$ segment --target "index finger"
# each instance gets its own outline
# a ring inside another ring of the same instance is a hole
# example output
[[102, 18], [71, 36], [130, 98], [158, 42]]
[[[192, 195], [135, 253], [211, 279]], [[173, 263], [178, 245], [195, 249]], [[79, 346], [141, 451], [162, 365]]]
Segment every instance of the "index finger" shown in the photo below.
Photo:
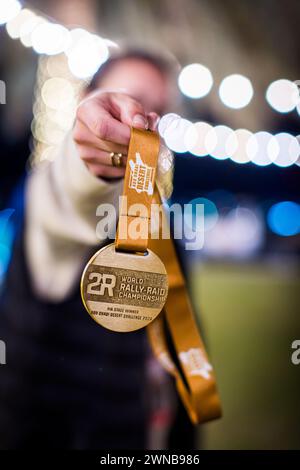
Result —
[[113, 142], [119, 144], [128, 146], [130, 138], [130, 129], [129, 125], [123, 123], [114, 118], [109, 112], [105, 110], [101, 104], [96, 101], [91, 99], [83, 103], [78, 110], [77, 117], [81, 122], [87, 126], [94, 135], [100, 139]]

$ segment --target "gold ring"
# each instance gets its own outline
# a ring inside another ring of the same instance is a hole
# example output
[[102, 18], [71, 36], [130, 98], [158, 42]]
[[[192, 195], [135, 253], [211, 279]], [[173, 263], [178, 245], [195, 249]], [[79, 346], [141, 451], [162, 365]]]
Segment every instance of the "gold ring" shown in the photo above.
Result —
[[123, 165], [123, 154], [121, 153], [117, 153], [111, 152], [110, 154], [112, 165], [115, 167], [122, 167]]

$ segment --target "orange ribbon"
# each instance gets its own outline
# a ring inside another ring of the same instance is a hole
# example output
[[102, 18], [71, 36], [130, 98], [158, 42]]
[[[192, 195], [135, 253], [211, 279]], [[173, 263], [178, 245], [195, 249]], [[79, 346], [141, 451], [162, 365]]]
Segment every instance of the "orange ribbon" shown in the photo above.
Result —
[[[175, 379], [177, 390], [193, 424], [201, 423], [221, 417], [221, 407], [214, 372], [209, 360], [197, 326], [189, 299], [185, 282], [171, 237], [166, 238], [162, 237], [162, 224], [166, 224], [166, 217], [162, 208], [162, 203], [160, 195], [155, 183], [155, 174], [157, 165], [159, 149], [159, 138], [157, 133], [132, 128], [124, 185], [123, 199], [121, 204], [118, 231], [116, 239], [116, 249], [134, 252], [145, 252], [149, 246], [160, 258], [165, 265], [168, 275], [169, 291], [167, 301], [161, 314], [151, 323], [146, 327], [151, 346], [156, 357], [161, 364]], [[149, 239], [149, 225], [151, 214], [151, 207], [153, 203], [161, 205], [163, 221], [160, 226], [158, 239]], [[175, 364], [168, 347], [165, 328], [168, 328], [176, 353], [179, 365]], [[139, 237], [132, 237], [130, 226], [132, 222], [142, 228]], [[167, 319], [164, 325], [163, 316]]]

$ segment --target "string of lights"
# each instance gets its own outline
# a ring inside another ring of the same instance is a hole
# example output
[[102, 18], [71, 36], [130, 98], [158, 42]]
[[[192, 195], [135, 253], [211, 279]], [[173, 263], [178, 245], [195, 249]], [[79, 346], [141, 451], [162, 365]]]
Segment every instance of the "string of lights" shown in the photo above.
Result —
[[300, 135], [295, 137], [288, 133], [282, 132], [275, 135], [265, 131], [261, 131], [253, 133], [246, 129], [240, 129], [234, 130], [227, 126], [223, 125], [212, 126], [211, 124], [202, 121], [194, 123], [175, 114], [167, 114], [161, 118], [159, 125], [159, 133], [164, 139], [168, 147], [176, 153], [184, 153], [188, 152], [198, 157], [210, 156], [218, 160], [224, 160], [229, 159], [238, 164], [252, 163], [262, 167], [272, 164], [283, 168], [299, 163], [300, 145]]
[[[39, 56], [38, 74], [33, 112], [32, 132], [35, 140], [34, 151], [34, 161], [55, 158], [55, 148], [72, 125], [78, 100], [83, 87], [109, 57], [111, 48], [118, 48], [117, 44], [109, 39], [93, 34], [82, 28], [69, 29], [51, 20], [29, 8], [23, 8], [19, 0], [0, 0], [0, 24], [5, 25], [8, 35], [13, 39], [19, 39], [24, 47], [31, 47]], [[208, 156], [220, 160], [229, 159], [238, 164], [252, 163], [262, 167], [272, 164], [284, 168], [295, 164], [299, 167], [300, 137], [284, 132], [274, 135], [265, 131], [252, 132], [246, 129], [233, 130], [224, 125], [213, 126], [206, 122], [192, 122], [177, 115], [169, 114], [161, 118], [159, 132], [171, 149], [178, 153], [188, 152], [198, 157]], [[212, 91], [214, 81], [212, 73], [205, 65], [194, 63], [183, 67], [178, 76], [178, 85], [181, 92], [190, 99], [201, 99]], [[232, 74], [222, 79], [218, 91], [220, 101], [226, 106], [232, 109], [242, 109], [250, 103], [254, 96], [253, 86], [249, 78], [239, 74]], [[288, 113], [295, 110], [300, 114], [299, 94], [298, 83], [285, 79], [280, 79], [272, 82], [266, 90], [266, 100], [273, 109], [280, 113]]]

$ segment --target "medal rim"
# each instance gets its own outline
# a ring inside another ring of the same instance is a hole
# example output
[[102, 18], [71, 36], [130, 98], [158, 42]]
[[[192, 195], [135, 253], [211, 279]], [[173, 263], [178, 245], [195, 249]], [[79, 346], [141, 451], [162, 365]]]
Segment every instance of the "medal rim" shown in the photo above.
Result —
[[[101, 248], [93, 255], [91, 257], [87, 262], [85, 267], [82, 273], [80, 283], [80, 290], [82, 302], [87, 312], [93, 321], [98, 325], [104, 328], [109, 331], [116, 333], [128, 333], [140, 330], [147, 327], [149, 325], [160, 315], [167, 301], [169, 286], [168, 278], [168, 274], [164, 264], [161, 259], [154, 251], [147, 248], [147, 252], [154, 254], [159, 260], [163, 266], [165, 271], [167, 288], [167, 294], [166, 301], [158, 314], [147, 324], [137, 328], [131, 330], [123, 331], [114, 330], [96, 321], [92, 314], [90, 312], [84, 297], [83, 282], [86, 272], [88, 268], [93, 261], [101, 252], [110, 247], [115, 245], [115, 241], [106, 245]], [[131, 254], [133, 252], [127, 252]], [[126, 252], [122, 252], [125, 253], [126, 255]]]

